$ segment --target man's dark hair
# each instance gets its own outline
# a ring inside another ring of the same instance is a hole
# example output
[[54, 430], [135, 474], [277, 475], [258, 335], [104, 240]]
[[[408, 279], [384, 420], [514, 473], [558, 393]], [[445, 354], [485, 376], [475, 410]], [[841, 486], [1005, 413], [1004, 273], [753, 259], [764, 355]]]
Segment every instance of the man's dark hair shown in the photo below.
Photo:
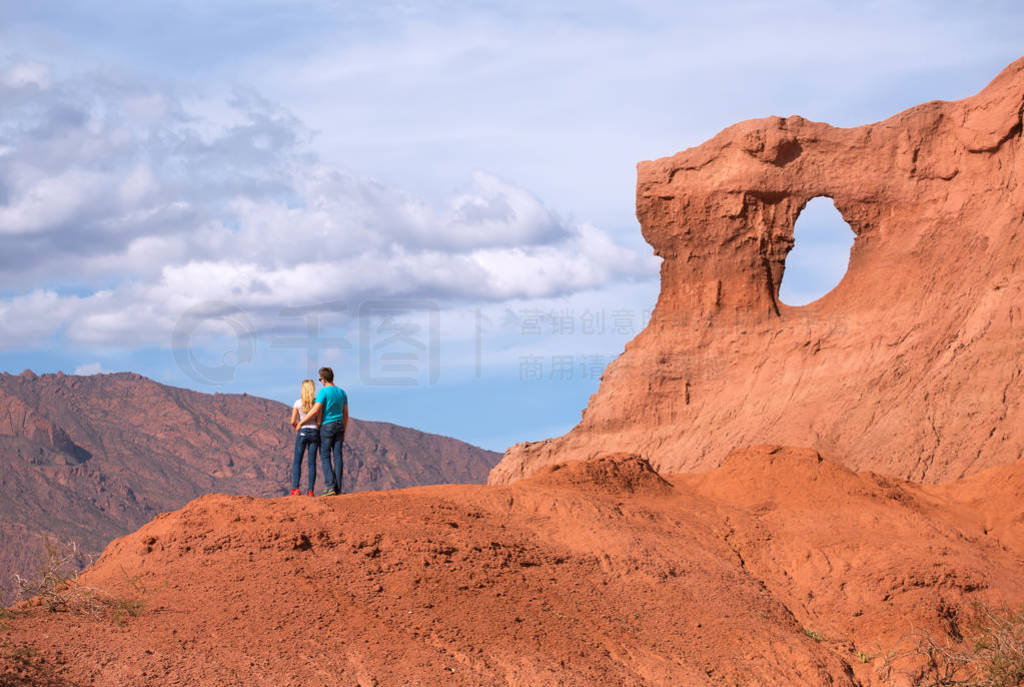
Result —
[[333, 370], [329, 367], [321, 367], [318, 373], [321, 380], [326, 382], [333, 383], [334, 377]]

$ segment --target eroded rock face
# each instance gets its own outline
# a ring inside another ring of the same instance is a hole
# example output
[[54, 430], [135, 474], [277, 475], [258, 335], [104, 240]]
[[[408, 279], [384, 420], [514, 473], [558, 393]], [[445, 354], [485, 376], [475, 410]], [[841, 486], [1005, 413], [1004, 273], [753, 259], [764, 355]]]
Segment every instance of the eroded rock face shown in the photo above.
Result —
[[[662, 472], [690, 471], [719, 465], [732, 448], [760, 442], [807, 446], [845, 460], [849, 465], [923, 481], [943, 481], [1019, 459], [1024, 451], [1024, 297], [1024, 212], [1022, 122], [1024, 111], [1024, 58], [1010, 65], [981, 93], [958, 102], [927, 102], [876, 124], [844, 129], [795, 117], [753, 120], [733, 125], [700, 146], [638, 166], [637, 213], [645, 238], [662, 258], [661, 293], [649, 325], [607, 369], [578, 426], [561, 438], [511, 447], [489, 477], [492, 484], [513, 481], [545, 465], [616, 451], [640, 453]], [[778, 292], [796, 218], [808, 200], [827, 195], [856, 234], [847, 274], [832, 292], [805, 307], [780, 304]]]

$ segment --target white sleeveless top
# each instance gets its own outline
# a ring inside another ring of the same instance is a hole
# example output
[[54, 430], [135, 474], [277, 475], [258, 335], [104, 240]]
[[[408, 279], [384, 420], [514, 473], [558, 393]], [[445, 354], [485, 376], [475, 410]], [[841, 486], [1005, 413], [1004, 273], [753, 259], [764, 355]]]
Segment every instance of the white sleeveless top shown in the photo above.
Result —
[[[293, 407], [298, 411], [299, 415], [299, 419], [305, 416], [305, 412], [302, 409], [302, 403], [301, 399], [297, 399], [293, 405]], [[305, 424], [300, 426], [300, 429], [310, 428], [315, 429], [319, 429], [319, 425], [315, 419], [311, 419], [310, 421]]]

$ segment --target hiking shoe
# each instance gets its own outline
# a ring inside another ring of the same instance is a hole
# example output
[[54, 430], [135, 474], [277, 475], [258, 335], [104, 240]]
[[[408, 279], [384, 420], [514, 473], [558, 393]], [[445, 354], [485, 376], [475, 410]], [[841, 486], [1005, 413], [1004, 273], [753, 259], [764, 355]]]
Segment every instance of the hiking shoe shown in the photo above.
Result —
[[337, 491], [334, 488], [330, 488], [326, 490], [320, 495], [324, 497], [337, 495]]
[[312, 497], [314, 496], [314, 492], [313, 490], [309, 490], [306, 494], [307, 496]]
[[300, 490], [297, 488], [291, 489], [290, 496], [296, 496], [301, 494]]

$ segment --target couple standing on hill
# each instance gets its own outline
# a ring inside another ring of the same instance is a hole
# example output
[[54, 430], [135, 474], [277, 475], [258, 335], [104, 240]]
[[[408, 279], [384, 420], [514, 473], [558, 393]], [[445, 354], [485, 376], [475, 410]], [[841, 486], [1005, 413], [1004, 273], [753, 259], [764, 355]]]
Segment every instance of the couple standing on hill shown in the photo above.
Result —
[[[316, 454], [319, 449], [325, 481], [325, 490], [322, 496], [332, 496], [341, 493], [342, 489], [344, 436], [349, 417], [347, 395], [341, 388], [334, 385], [334, 373], [330, 367], [321, 367], [318, 372], [323, 387], [317, 393], [312, 379], [302, 381], [300, 397], [293, 406], [290, 423], [297, 430], [292, 471], [292, 495], [300, 495], [299, 483], [303, 454], [308, 453], [309, 496], [313, 495], [316, 476]], [[332, 470], [331, 457], [333, 451], [334, 465]]]

